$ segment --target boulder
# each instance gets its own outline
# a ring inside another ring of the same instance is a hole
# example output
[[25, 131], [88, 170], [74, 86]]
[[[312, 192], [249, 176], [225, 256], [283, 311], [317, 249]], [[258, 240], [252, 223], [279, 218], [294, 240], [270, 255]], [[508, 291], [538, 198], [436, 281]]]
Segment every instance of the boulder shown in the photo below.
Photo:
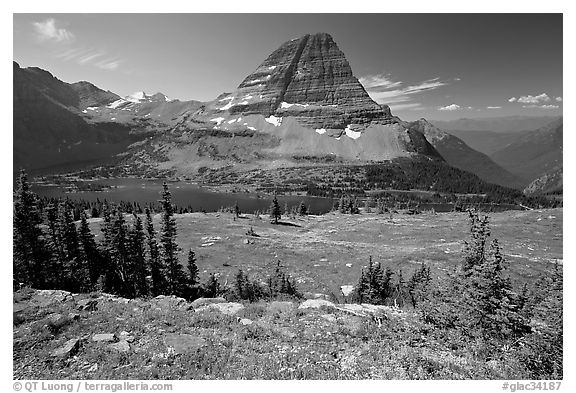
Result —
[[245, 308], [242, 304], [234, 302], [230, 302], [228, 303], [218, 303], [209, 305], [210, 308], [217, 310], [223, 314], [232, 316], [236, 314]]
[[210, 304], [221, 303], [225, 303], [226, 301], [227, 300], [221, 297], [217, 297], [215, 298], [199, 298], [194, 300], [191, 304], [192, 308], [199, 308]]
[[188, 306], [188, 302], [183, 298], [178, 297], [173, 295], [167, 296], [163, 295], [159, 295], [151, 300], [151, 303], [155, 304], [162, 309], [179, 308], [184, 306]]
[[117, 336], [113, 333], [102, 333], [100, 334], [94, 334], [92, 337], [92, 341], [99, 342], [113, 342], [117, 341]]
[[192, 353], [205, 346], [207, 342], [203, 339], [189, 334], [170, 334], [165, 337], [164, 341], [166, 346], [173, 348], [175, 354], [181, 354]]
[[132, 343], [135, 339], [133, 335], [126, 331], [122, 331], [121, 333], [120, 331], [119, 337], [121, 341], [127, 341], [128, 343]]
[[77, 302], [77, 309], [80, 311], [96, 311], [98, 302], [96, 299], [83, 299]]
[[239, 323], [242, 325], [250, 325], [254, 322], [252, 320], [245, 318], [243, 318], [239, 320]]
[[80, 347], [80, 338], [73, 338], [69, 340], [61, 347], [52, 352], [52, 356], [60, 358], [66, 358], [75, 355], [78, 351]]
[[125, 353], [130, 351], [130, 345], [127, 341], [123, 340], [113, 344], [111, 344], [108, 346], [112, 349], [122, 353]]
[[316, 309], [320, 308], [323, 306], [331, 308], [336, 308], [336, 305], [332, 302], [322, 299], [309, 299], [305, 301], [297, 308], [300, 309], [311, 309], [309, 308]]

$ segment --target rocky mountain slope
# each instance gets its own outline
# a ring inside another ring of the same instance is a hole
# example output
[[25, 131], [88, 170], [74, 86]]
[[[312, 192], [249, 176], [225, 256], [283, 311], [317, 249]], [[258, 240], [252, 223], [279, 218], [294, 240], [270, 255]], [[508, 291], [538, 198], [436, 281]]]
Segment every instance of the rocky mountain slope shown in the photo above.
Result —
[[561, 194], [563, 191], [563, 167], [564, 166], [560, 165], [547, 172], [531, 182], [524, 190], [524, 194], [545, 194], [552, 193]]
[[108, 161], [117, 154], [123, 152], [134, 140], [126, 126], [113, 122], [106, 122], [91, 124], [82, 115], [82, 109], [87, 105], [105, 105], [115, 100], [118, 96], [109, 92], [105, 92], [86, 82], [71, 85], [59, 80], [46, 71], [36, 68], [22, 68], [14, 61], [13, 70], [13, 102], [14, 170], [21, 168], [33, 169], [48, 168], [64, 164], [69, 168], [95, 162]]
[[475, 174], [487, 182], [504, 186], [515, 188], [520, 187], [522, 180], [499, 166], [486, 155], [469, 147], [463, 140], [447, 132], [440, 129], [424, 119], [409, 123], [408, 122], [407, 126], [424, 134], [426, 138], [443, 157], [447, 163], [455, 167]]
[[521, 138], [515, 142], [492, 154], [491, 157], [495, 162], [511, 172], [525, 178], [529, 182], [562, 165], [563, 149], [563, 119], [560, 118], [534, 131], [523, 133]]

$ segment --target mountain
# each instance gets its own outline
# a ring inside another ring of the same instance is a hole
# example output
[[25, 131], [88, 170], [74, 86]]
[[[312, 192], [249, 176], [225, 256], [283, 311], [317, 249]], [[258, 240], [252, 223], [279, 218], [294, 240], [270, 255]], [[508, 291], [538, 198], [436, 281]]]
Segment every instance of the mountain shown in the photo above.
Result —
[[481, 131], [469, 131], [449, 130], [448, 132], [462, 140], [469, 146], [474, 149], [487, 155], [490, 155], [503, 148], [503, 147], [514, 143], [521, 138], [523, 131], [507, 132]]
[[175, 125], [166, 132], [157, 134], [151, 139], [133, 149], [127, 162], [134, 165], [151, 167], [189, 175], [205, 168], [233, 167], [237, 170], [336, 162], [354, 164], [388, 160], [403, 157], [425, 157], [436, 160], [444, 160], [420, 131], [405, 127], [401, 121], [390, 113], [390, 109], [373, 101], [353, 73], [347, 60], [331, 36], [325, 33], [308, 34], [283, 44], [268, 57], [230, 93], [223, 93], [215, 99], [181, 114]]
[[483, 118], [475, 118], [471, 119], [465, 118], [447, 121], [431, 120], [430, 122], [436, 126], [449, 132], [453, 130], [462, 131], [487, 131], [503, 133], [534, 130], [544, 126], [559, 118], [548, 116], [544, 117], [530, 116], [507, 116], [505, 117]]
[[443, 157], [447, 163], [455, 167], [475, 174], [482, 179], [490, 183], [516, 188], [520, 187], [522, 181], [516, 176], [499, 166], [486, 155], [475, 150], [470, 147], [463, 141], [457, 137], [446, 132], [440, 129], [424, 119], [407, 123], [407, 127], [418, 131], [425, 135], [426, 138]]
[[550, 170], [533, 181], [524, 189], [524, 194], [548, 194], [553, 193], [558, 194], [563, 192], [563, 167], [560, 165]]
[[515, 142], [492, 154], [491, 157], [495, 162], [509, 171], [524, 178], [529, 182], [562, 165], [563, 149], [563, 119], [560, 118], [536, 130], [523, 133], [521, 137]]
[[61, 81], [48, 72], [38, 68], [22, 68], [14, 61], [13, 68], [13, 169], [42, 169], [65, 165], [68, 169], [94, 162], [107, 162], [117, 154], [123, 152], [135, 139], [129, 135], [129, 128], [113, 122], [91, 124], [82, 117], [81, 109], [89, 103], [104, 104], [111, 102], [116, 96], [85, 82], [73, 85]]
[[165, 131], [168, 127], [173, 126], [186, 114], [192, 113], [200, 108], [203, 103], [198, 101], [181, 101], [176, 99], [172, 99], [161, 93], [150, 95], [142, 91], [140, 91], [122, 98], [118, 96], [113, 100], [104, 104], [89, 106], [82, 111], [86, 119], [91, 122], [108, 122], [110, 121], [127, 125], [139, 132], [146, 131], [156, 131], [160, 132]]

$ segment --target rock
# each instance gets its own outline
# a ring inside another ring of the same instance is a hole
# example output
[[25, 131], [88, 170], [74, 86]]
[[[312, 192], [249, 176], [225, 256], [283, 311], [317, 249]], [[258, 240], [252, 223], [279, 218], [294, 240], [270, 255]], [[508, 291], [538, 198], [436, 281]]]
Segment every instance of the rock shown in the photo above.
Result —
[[92, 337], [92, 341], [99, 342], [113, 342], [117, 340], [116, 334], [112, 333], [102, 333], [100, 334], [94, 334]]
[[70, 292], [61, 290], [36, 290], [35, 294], [32, 296], [31, 301], [38, 303], [42, 307], [48, 306], [52, 304], [57, 303], [65, 302], [69, 300], [73, 300], [73, 296]]
[[69, 340], [62, 346], [54, 351], [53, 350], [52, 356], [62, 358], [67, 358], [67, 357], [75, 355], [78, 351], [80, 347], [80, 339], [78, 338], [73, 338]]
[[215, 298], [199, 298], [194, 300], [191, 304], [192, 308], [197, 308], [205, 306], [210, 304], [221, 303], [225, 303], [226, 301], [227, 300], [221, 297], [217, 297]]
[[77, 309], [80, 311], [96, 311], [98, 302], [96, 299], [83, 299], [77, 302]]
[[305, 299], [322, 299], [329, 300], [329, 296], [325, 294], [319, 293], [315, 293], [307, 292], [303, 295]]
[[261, 114], [267, 117], [273, 115], [277, 118], [289, 116], [294, 117], [303, 125], [312, 128], [343, 129], [350, 123], [365, 124], [375, 121], [381, 124], [388, 124], [394, 120], [387, 106], [378, 104], [372, 100], [353, 73], [349, 63], [330, 35], [325, 33], [307, 34], [300, 38], [286, 42], [275, 51], [251, 74], [239, 85], [237, 91], [228, 96], [234, 99], [226, 102], [226, 106], [219, 102], [220, 107], [224, 107], [232, 114]]
[[196, 351], [206, 345], [206, 341], [204, 339], [188, 334], [170, 334], [165, 337], [164, 342], [167, 347], [172, 347], [175, 354], [182, 354], [191, 353]]
[[291, 302], [287, 301], [271, 301], [267, 306], [267, 311], [270, 313], [286, 313], [290, 312], [295, 308], [295, 304]]
[[132, 343], [135, 339], [133, 335], [126, 331], [122, 331], [119, 335], [120, 340], [127, 341], [128, 343]]
[[159, 295], [151, 300], [151, 303], [155, 303], [159, 307], [162, 309], [179, 308], [183, 306], [189, 306], [188, 302], [185, 299], [171, 295], [172, 296]]
[[80, 314], [76, 313], [69, 313], [67, 317], [71, 320], [79, 320], [80, 318]]
[[228, 302], [230, 303], [218, 303], [209, 305], [208, 307], [212, 308], [217, 310], [224, 314], [232, 316], [234, 315], [245, 308], [243, 304], [232, 302]]
[[354, 286], [352, 285], [344, 285], [340, 287], [341, 289], [342, 294], [346, 297], [353, 293], [354, 289]]
[[326, 320], [330, 322], [336, 323], [335, 322], [337, 321], [336, 317], [332, 314], [322, 314], [321, 317]]
[[250, 325], [254, 322], [252, 320], [245, 318], [243, 318], [239, 320], [239, 323], [242, 325]]
[[305, 301], [297, 308], [300, 309], [308, 309], [310, 308], [317, 309], [323, 306], [331, 308], [336, 308], [336, 305], [332, 302], [322, 299], [309, 299]]
[[119, 341], [119, 342], [112, 344], [109, 345], [110, 348], [122, 353], [125, 353], [130, 351], [130, 345], [127, 341], [123, 340]]
[[53, 334], [57, 334], [61, 329], [68, 325], [72, 323], [73, 320], [69, 317], [58, 313], [54, 313], [49, 315], [46, 319], [46, 326]]

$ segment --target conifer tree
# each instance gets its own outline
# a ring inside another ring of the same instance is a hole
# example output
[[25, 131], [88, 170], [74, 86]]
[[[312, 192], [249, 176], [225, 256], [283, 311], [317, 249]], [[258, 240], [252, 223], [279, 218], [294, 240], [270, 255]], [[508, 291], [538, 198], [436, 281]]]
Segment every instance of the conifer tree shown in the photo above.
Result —
[[96, 243], [95, 238], [90, 229], [87, 221], [87, 217], [85, 213], [82, 213], [80, 226], [78, 232], [79, 240], [83, 256], [86, 261], [90, 279], [90, 284], [94, 285], [98, 279], [101, 273], [101, 267], [102, 259]]
[[215, 273], [211, 273], [206, 283], [204, 283], [203, 288], [203, 292], [204, 296], [211, 298], [213, 298], [219, 296], [222, 292], [222, 288], [218, 279]]
[[196, 259], [195, 252], [191, 249], [190, 248], [188, 255], [188, 266], [187, 264], [188, 272], [188, 281], [190, 286], [194, 286], [198, 284], [199, 276], [199, 272], [198, 268], [196, 264]]
[[46, 246], [51, 255], [51, 260], [48, 269], [47, 280], [52, 288], [63, 288], [64, 283], [63, 272], [63, 262], [65, 258], [61, 235], [60, 235], [57, 206], [52, 202], [47, 205], [45, 210], [46, 214], [46, 221], [48, 228], [48, 232], [46, 238]]
[[274, 194], [274, 197], [270, 206], [269, 211], [270, 218], [274, 220], [274, 224], [278, 224], [278, 221], [281, 217], [281, 209], [278, 202], [276, 194]]
[[166, 184], [164, 182], [161, 202], [163, 211], [161, 229], [160, 242], [162, 246], [162, 256], [166, 272], [167, 289], [169, 294], [181, 296], [185, 290], [186, 278], [182, 266], [178, 260], [178, 256], [179, 248], [176, 242], [177, 229], [176, 228], [176, 222], [174, 218], [174, 208], [171, 201], [171, 195]]
[[111, 291], [123, 296], [133, 296], [129, 281], [129, 252], [128, 231], [123, 213], [116, 209], [111, 213], [110, 234], [110, 243], [108, 249], [108, 254], [110, 258], [110, 264], [106, 279], [107, 284]]
[[298, 209], [298, 213], [301, 217], [302, 216], [308, 215], [308, 209], [306, 205], [305, 206], [304, 201], [301, 201], [299, 206]]
[[14, 281], [17, 286], [21, 284], [28, 285], [37, 288], [45, 288], [46, 267], [50, 259], [50, 255], [46, 247], [42, 231], [40, 225], [42, 221], [38, 206], [38, 198], [30, 189], [26, 173], [22, 169], [19, 179], [16, 192], [14, 198], [13, 221], [13, 252], [14, 258], [13, 263]]
[[153, 222], [150, 210], [147, 206], [145, 210], [146, 218], [146, 238], [148, 247], [149, 257], [148, 264], [150, 268], [150, 288], [152, 297], [167, 293], [166, 292], [165, 269], [164, 269], [160, 254], [158, 243], [156, 237], [156, 233], [153, 226]]
[[75, 292], [86, 291], [89, 287], [90, 278], [86, 261], [81, 252], [77, 229], [74, 221], [73, 210], [67, 200], [59, 204], [59, 231], [61, 235], [64, 253], [64, 258], [63, 265], [66, 284], [65, 285], [68, 290]]
[[134, 289], [133, 290], [134, 296], [141, 297], [147, 296], [149, 294], [149, 290], [146, 278], [148, 275], [148, 267], [146, 262], [145, 247], [145, 237], [142, 222], [139, 216], [133, 213], [133, 226], [129, 233], [129, 268], [130, 282]]

